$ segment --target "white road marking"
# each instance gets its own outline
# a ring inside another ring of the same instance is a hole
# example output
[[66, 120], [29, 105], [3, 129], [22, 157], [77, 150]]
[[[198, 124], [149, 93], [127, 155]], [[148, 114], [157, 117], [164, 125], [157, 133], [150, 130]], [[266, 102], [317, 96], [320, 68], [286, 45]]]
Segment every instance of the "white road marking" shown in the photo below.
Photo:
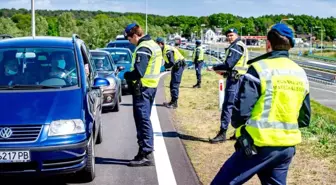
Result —
[[[154, 137], [154, 157], [156, 170], [157, 174], [158, 184], [161, 185], [176, 185], [176, 181], [170, 161], [169, 157], [165, 143], [163, 136], [157, 111], [157, 107], [155, 105], [155, 101], [154, 101], [151, 113], [151, 121], [153, 129]], [[166, 73], [162, 73], [160, 77], [161, 78]]]
[[325, 89], [312, 87], [310, 85], [311, 90], [312, 89], [328, 92], [331, 93], [336, 94], [336, 92], [328, 90]]

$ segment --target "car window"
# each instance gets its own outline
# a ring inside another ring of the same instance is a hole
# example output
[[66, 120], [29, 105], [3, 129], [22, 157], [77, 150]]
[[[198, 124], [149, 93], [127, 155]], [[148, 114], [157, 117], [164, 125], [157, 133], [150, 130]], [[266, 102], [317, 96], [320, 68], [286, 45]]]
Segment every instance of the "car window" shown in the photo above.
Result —
[[92, 54], [92, 62], [94, 66], [97, 71], [109, 71], [114, 70], [111, 64], [111, 62], [108, 58], [108, 55], [96, 54]]
[[124, 51], [110, 51], [110, 53], [112, 57], [116, 64], [127, 64], [131, 63], [131, 58], [128, 52]]
[[72, 49], [52, 48], [11, 48], [9, 49], [0, 49], [0, 56], [2, 56], [0, 62], [0, 86], [25, 85], [37, 85], [60, 86], [64, 87], [73, 86], [78, 86], [78, 71], [74, 55], [74, 51]]

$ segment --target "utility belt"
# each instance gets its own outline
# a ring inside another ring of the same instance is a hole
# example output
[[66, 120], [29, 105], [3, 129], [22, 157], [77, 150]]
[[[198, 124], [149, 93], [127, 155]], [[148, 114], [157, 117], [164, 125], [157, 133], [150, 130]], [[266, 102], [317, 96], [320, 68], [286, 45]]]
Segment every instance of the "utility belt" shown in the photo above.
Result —
[[224, 71], [223, 74], [224, 72], [223, 77], [225, 78], [229, 78], [235, 80], [239, 80], [241, 78], [242, 74], [241, 74], [236, 70], [232, 70], [230, 71]]
[[137, 96], [141, 96], [142, 94], [142, 88], [143, 88], [141, 80], [139, 79], [138, 81], [137, 79], [135, 83], [132, 82], [134, 81], [126, 81], [128, 85], [129, 93], [130, 91], [133, 95]]
[[180, 60], [175, 63], [173, 67], [175, 70], [179, 69], [181, 67], [185, 67], [186, 65], [184, 58], [183, 60]]
[[258, 147], [254, 145], [254, 142], [252, 138], [246, 130], [246, 125], [244, 125], [243, 127], [242, 125], [240, 132], [241, 132], [241, 136], [237, 138], [237, 141], [234, 146], [236, 151], [242, 150], [246, 157], [250, 158], [251, 157], [258, 154]]

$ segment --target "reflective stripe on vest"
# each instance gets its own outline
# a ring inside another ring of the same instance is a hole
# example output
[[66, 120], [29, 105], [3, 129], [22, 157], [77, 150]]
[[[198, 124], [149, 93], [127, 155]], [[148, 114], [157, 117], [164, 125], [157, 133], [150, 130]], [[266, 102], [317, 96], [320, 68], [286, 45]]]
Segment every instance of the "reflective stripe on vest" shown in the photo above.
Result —
[[154, 88], [158, 86], [160, 76], [160, 72], [161, 64], [163, 59], [162, 55], [162, 51], [158, 44], [156, 43], [152, 40], [147, 40], [149, 41], [143, 41], [138, 45], [133, 54], [132, 64], [131, 69], [131, 71], [134, 70], [134, 66], [136, 58], [136, 54], [138, 53], [149, 55], [148, 53], [139, 51], [139, 52], [137, 50], [142, 47], [147, 47], [145, 48], [151, 49], [150, 50], [152, 54], [148, 63], [148, 65], [145, 74], [141, 79], [142, 85], [145, 87]]
[[184, 58], [182, 54], [174, 47], [169, 45], [165, 45], [164, 48], [163, 53], [163, 57], [166, 63], [169, 63], [169, 61], [167, 57], [167, 53], [171, 51], [174, 53], [174, 63], [177, 63], [178, 61], [182, 61]]
[[193, 61], [195, 61], [196, 53], [196, 51], [199, 47], [199, 52], [198, 61], [203, 61], [204, 59], [204, 51], [202, 47], [200, 46], [199, 46], [195, 48], [193, 53], [192, 56]]
[[248, 57], [248, 50], [246, 46], [242, 41], [238, 41], [236, 44], [242, 47], [244, 51], [241, 53], [233, 48], [231, 48], [235, 45], [231, 45], [226, 49], [224, 61], [226, 61], [226, 60], [230, 53], [230, 50], [234, 50], [234, 51], [239, 53], [242, 54], [241, 57], [236, 64], [234, 68], [234, 69], [238, 71], [239, 74], [245, 74], [247, 71], [249, 65], [247, 65]]
[[[265, 146], [294, 146], [301, 142], [301, 134], [297, 121], [301, 107], [305, 97], [309, 92], [309, 83], [305, 71], [294, 62], [287, 58], [277, 58], [273, 59], [268, 59], [251, 64], [257, 72], [259, 76], [261, 88], [261, 95], [254, 107], [252, 111], [251, 116], [246, 125], [246, 129], [253, 139], [255, 145], [260, 147]], [[236, 131], [236, 137], [240, 136], [240, 126]]]

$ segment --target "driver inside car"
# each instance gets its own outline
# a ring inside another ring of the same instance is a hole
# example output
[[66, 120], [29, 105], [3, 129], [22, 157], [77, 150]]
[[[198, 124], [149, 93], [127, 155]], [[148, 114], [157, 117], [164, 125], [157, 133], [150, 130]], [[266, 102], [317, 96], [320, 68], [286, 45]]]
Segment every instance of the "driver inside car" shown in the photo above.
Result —
[[95, 64], [96, 62], [96, 66], [97, 70], [106, 70], [106, 67], [104, 67], [104, 63], [102, 59], [97, 59], [99, 60], [96, 60]]
[[52, 64], [51, 72], [49, 73], [49, 77], [52, 78], [60, 78], [64, 80], [67, 84], [71, 84], [71, 76], [67, 73], [69, 73], [66, 69], [65, 71], [66, 63], [66, 62], [64, 58], [64, 55], [54, 55], [51, 62]]

